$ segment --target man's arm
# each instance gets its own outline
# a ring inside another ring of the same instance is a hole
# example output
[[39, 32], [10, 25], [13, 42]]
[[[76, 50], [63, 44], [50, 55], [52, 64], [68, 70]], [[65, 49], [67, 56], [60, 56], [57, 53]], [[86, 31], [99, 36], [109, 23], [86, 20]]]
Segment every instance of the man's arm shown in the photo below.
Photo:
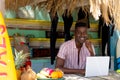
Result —
[[65, 68], [64, 65], [64, 61], [65, 63], [64, 59], [62, 59], [58, 57], [57, 56], [56, 64], [56, 68], [57, 68], [61, 69], [64, 73], [73, 74], [80, 74], [84, 75], [85, 74], [85, 70], [83, 69], [73, 69]]

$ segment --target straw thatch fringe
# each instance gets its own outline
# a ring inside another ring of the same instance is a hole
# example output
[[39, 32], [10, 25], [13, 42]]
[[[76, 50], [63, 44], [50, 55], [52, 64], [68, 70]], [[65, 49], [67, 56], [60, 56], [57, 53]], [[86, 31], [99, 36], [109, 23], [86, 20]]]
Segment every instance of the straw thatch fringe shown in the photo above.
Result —
[[74, 9], [81, 7], [82, 7], [82, 9], [86, 12], [90, 12], [93, 16], [96, 19], [94, 20], [98, 20], [100, 15], [103, 15], [101, 16], [105, 19], [104, 20], [106, 23], [107, 24], [111, 23], [109, 19], [108, 13], [113, 19], [114, 17], [114, 22], [117, 28], [120, 30], [120, 0], [5, 0], [6, 2], [6, 9], [9, 9], [16, 10], [20, 7], [27, 6], [25, 5], [30, 5], [39, 6], [39, 8], [44, 7], [47, 11], [52, 13], [53, 14], [53, 18], [57, 12], [58, 13], [63, 14], [67, 8], [68, 12], [68, 15], [72, 13]]
[[97, 19], [98, 21], [100, 14], [101, 16], [100, 7], [101, 1], [99, 0], [90, 0], [90, 13], [92, 13], [92, 14], [96, 21]]
[[[21, 7], [23, 7], [30, 4], [30, 2], [31, 4], [33, 0], [5, 0], [5, 6], [6, 10], [11, 10], [16, 11]], [[36, 1], [37, 0], [35, 0], [35, 1]]]
[[[95, 0], [90, 0], [90, 8], [91, 12], [95, 19], [98, 19], [99, 15], [102, 14], [102, 17], [105, 19], [103, 20], [107, 23], [106, 24], [112, 23], [111, 22], [109, 19], [109, 14], [111, 18], [112, 17], [114, 20], [115, 25], [118, 30], [120, 30], [120, 0]], [[96, 11], [94, 13], [94, 10], [98, 10]], [[96, 3], [95, 1], [96, 1], [98, 2]], [[101, 9], [100, 7], [101, 5]]]
[[109, 24], [110, 22], [110, 20], [108, 14], [109, 13], [108, 10], [108, 5], [104, 2], [102, 1], [101, 7], [102, 17], [103, 17], [105, 22], [107, 23], [105, 24]]
[[0, 0], [0, 13], [1, 11], [4, 16], [5, 10], [5, 0]]
[[112, 13], [114, 20], [115, 26], [118, 27], [116, 28], [120, 30], [120, 0], [113, 0], [113, 3], [110, 4], [113, 4], [109, 6], [114, 6], [110, 9], [112, 9]]
[[17, 2], [16, 4], [17, 0], [5, 0], [5, 8], [8, 10], [16, 10], [17, 8], [16, 9], [17, 6]]

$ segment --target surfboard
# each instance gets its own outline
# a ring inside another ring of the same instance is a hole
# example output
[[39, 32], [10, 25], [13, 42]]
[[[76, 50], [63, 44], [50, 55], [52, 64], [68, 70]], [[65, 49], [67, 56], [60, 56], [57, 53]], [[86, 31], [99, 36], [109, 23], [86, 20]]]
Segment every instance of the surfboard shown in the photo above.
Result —
[[15, 67], [14, 60], [12, 52], [10, 43], [8, 34], [7, 29], [5, 25], [3, 17], [1, 11], [0, 14], [0, 80], [17, 80], [16, 71]]
[[120, 69], [120, 32], [118, 32], [118, 39], [116, 48], [116, 52], [117, 64], [117, 69]]

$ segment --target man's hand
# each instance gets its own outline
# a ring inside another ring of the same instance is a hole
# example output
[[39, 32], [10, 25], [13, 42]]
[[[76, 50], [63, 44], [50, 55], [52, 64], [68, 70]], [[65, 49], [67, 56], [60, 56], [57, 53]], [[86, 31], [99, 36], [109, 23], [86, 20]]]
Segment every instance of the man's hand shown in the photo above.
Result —
[[88, 50], [92, 51], [92, 46], [91, 41], [87, 40], [86, 39], [85, 44], [88, 49]]
[[92, 57], [94, 55], [92, 47], [92, 45], [91, 41], [87, 40], [86, 39], [85, 44], [87, 48], [91, 54]]

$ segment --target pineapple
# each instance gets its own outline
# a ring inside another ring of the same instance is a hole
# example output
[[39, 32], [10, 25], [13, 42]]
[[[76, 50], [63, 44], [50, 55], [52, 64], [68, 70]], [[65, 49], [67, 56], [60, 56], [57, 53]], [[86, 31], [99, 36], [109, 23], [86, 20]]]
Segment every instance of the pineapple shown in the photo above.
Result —
[[15, 67], [16, 69], [20, 69], [20, 67], [22, 67], [25, 63], [28, 57], [29, 57], [29, 53], [23, 53], [23, 50], [22, 50], [18, 52], [15, 48], [15, 53], [14, 57], [15, 63]]

